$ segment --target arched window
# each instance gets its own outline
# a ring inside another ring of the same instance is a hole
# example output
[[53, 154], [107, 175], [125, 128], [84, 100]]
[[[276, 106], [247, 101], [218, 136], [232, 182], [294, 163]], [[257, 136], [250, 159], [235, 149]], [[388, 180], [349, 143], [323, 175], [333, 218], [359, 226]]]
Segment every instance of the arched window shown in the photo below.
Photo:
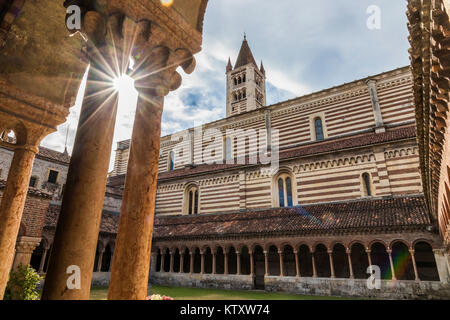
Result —
[[370, 174], [366, 172], [362, 174], [363, 186], [364, 190], [363, 191], [365, 196], [372, 196], [371, 183], [371, 181]]
[[323, 140], [324, 138], [323, 132], [323, 128], [322, 119], [319, 117], [318, 117], [314, 120], [315, 128], [316, 140], [319, 141]]
[[236, 86], [238, 83], [237, 78], [234, 78], [234, 85]]
[[290, 175], [288, 174], [282, 174], [277, 177], [276, 183], [277, 185], [278, 203], [277, 203], [279, 207], [292, 207], [293, 205], [292, 179]]
[[223, 140], [223, 150], [224, 152], [223, 157], [225, 161], [230, 160], [232, 157], [232, 142], [230, 137], [225, 137]]
[[243, 94], [242, 98], [243, 97], [244, 100], [246, 97], [246, 92], [244, 89]]
[[198, 214], [199, 202], [199, 191], [197, 186], [193, 185], [192, 185], [187, 188], [185, 198], [186, 206], [185, 212], [190, 215], [194, 214]]
[[174, 161], [175, 155], [173, 151], [170, 151], [168, 157], [168, 170], [170, 171], [174, 170]]

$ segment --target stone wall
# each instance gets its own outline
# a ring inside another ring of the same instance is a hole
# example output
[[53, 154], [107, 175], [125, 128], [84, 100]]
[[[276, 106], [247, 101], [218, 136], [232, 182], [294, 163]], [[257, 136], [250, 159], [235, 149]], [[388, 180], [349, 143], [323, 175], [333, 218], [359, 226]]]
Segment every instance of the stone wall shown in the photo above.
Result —
[[[313, 278], [304, 277], [300, 278], [292, 277], [265, 276], [265, 292], [284, 292], [293, 294], [342, 297], [353, 297], [383, 299], [450, 299], [450, 284], [434, 281], [395, 281], [381, 280], [381, 289], [368, 289], [366, 280], [361, 280]], [[254, 290], [253, 278], [247, 275], [226, 275], [196, 274], [162, 273], [155, 273], [150, 276], [150, 283], [154, 285], [161, 285], [183, 287], [188, 287], [241, 290]]]
[[283, 292], [308, 295], [331, 296], [354, 297], [386, 299], [450, 299], [450, 285], [435, 281], [397, 281], [381, 280], [381, 289], [368, 289], [366, 280], [331, 279], [317, 278], [305, 278], [269, 276], [265, 278], [265, 290], [271, 292]]
[[253, 289], [253, 278], [247, 275], [220, 275], [204, 274], [202, 275], [198, 274], [160, 273], [153, 273], [150, 277], [150, 283], [154, 285], [163, 285], [181, 287], [211, 288], [216, 289], [239, 290], [249, 290]]

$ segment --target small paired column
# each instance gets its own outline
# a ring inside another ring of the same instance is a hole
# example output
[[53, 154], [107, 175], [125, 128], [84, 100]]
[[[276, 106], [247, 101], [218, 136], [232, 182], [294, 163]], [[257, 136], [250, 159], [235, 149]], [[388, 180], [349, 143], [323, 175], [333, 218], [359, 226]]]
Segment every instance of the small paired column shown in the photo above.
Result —
[[268, 258], [268, 253], [267, 251], [263, 251], [264, 255], [265, 265], [265, 276], [269, 276]]
[[165, 258], [166, 252], [164, 251], [165, 252], [161, 254], [161, 267], [160, 271], [162, 272], [166, 272], [164, 271], [165, 265]]
[[216, 274], [216, 252], [212, 252], [212, 258], [213, 260], [212, 263], [213, 261], [212, 266], [212, 274]]
[[333, 257], [333, 252], [332, 250], [328, 250], [329, 258], [330, 268], [331, 274], [331, 278], [335, 278], [335, 273]]
[[194, 253], [191, 251], [189, 252], [190, 256], [190, 268], [189, 273], [192, 274], [194, 273]]
[[40, 274], [45, 273], [43, 272], [46, 259], [49, 247], [45, 247], [42, 255], [41, 258], [39, 269], [39, 272]]
[[392, 256], [392, 250], [390, 249], [388, 249], [387, 252], [389, 256], [389, 260], [392, 274], [392, 280], [397, 280], [396, 278], [394, 266]]
[[420, 279], [418, 273], [415, 257], [415, 250], [413, 249], [409, 249], [409, 250], [411, 257], [413, 265], [415, 277], [415, 281], [420, 281]]
[[183, 273], [184, 271], [184, 257], [185, 253], [180, 253], [180, 262], [179, 273]]
[[224, 258], [224, 275], [228, 275], [229, 271], [228, 273], [228, 253], [225, 249]]
[[199, 272], [203, 275], [204, 274], [205, 260], [204, 262], [205, 258], [204, 260], [205, 256], [204, 258], [204, 252], [202, 252], [204, 251], [200, 252], [201, 258], [201, 272]]
[[366, 255], [367, 253], [369, 267], [372, 266], [371, 254], [371, 250], [367, 249], [366, 250]]
[[253, 252], [251, 251], [249, 251], [250, 261], [250, 276], [253, 277], [254, 275], [254, 265]]
[[237, 275], [241, 275], [241, 256], [240, 252], [236, 252], [237, 260]]
[[299, 263], [298, 255], [298, 251], [295, 250], [294, 253], [295, 257], [296, 269], [296, 277], [301, 277]]
[[353, 267], [352, 265], [351, 254], [351, 250], [347, 248], [346, 251], [348, 259], [349, 269], [350, 275], [350, 279], [354, 279]]
[[170, 251], [170, 273], [173, 273], [174, 271], [174, 252], [172, 251]]
[[284, 275], [284, 265], [283, 258], [284, 254], [283, 251], [278, 251], [280, 264], [280, 277], [283, 277]]
[[313, 275], [314, 278], [318, 277], [317, 276], [317, 272], [314, 253], [313, 251], [311, 256], [312, 258]]

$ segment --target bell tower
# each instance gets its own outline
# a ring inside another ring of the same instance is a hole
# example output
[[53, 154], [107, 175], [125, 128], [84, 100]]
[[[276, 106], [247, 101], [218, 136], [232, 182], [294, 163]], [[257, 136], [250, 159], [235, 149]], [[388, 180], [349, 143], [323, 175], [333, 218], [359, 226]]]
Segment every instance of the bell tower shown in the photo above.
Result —
[[226, 67], [227, 85], [227, 99], [226, 116], [228, 117], [263, 107], [266, 105], [266, 80], [264, 67], [262, 61], [260, 67], [258, 67], [249, 46], [245, 34], [236, 63], [233, 68], [230, 58]]

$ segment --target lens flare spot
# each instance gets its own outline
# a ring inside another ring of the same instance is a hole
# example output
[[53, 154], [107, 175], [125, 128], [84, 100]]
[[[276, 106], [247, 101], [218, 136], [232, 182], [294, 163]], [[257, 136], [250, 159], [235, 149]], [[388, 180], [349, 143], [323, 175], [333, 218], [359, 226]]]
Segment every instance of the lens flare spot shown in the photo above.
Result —
[[169, 7], [173, 4], [174, 0], [160, 0], [162, 5], [166, 7]]
[[123, 76], [118, 77], [113, 80], [113, 86], [115, 90], [119, 92], [130, 91], [130, 89], [134, 89], [134, 81], [130, 76], [126, 75], [121, 75]]

